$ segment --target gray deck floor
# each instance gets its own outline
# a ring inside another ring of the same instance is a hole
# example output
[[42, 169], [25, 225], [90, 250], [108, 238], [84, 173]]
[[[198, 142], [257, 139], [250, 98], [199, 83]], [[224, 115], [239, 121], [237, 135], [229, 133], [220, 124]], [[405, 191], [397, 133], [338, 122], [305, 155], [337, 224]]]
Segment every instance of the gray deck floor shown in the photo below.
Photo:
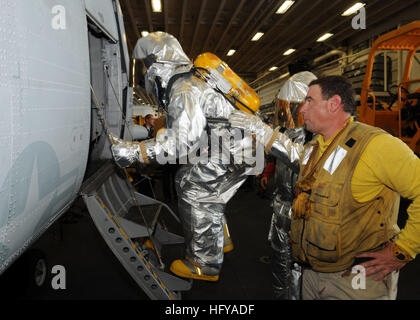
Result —
[[[50, 285], [52, 275], [50, 271], [46, 288], [39, 293], [19, 291], [15, 299], [90, 300], [147, 300], [148, 298], [131, 278], [111, 252], [97, 230], [84, 205], [80, 198], [70, 210], [41, 237], [34, 246], [43, 250], [47, 255], [50, 268], [54, 265], [63, 265], [66, 271], [66, 290], [54, 290]], [[270, 201], [257, 196], [255, 191], [244, 189], [239, 190], [227, 207], [226, 213], [235, 249], [226, 255], [221, 276], [218, 282], [194, 281], [192, 289], [182, 295], [184, 300], [272, 300], [270, 264], [270, 249], [267, 239], [267, 235], [271, 217]], [[400, 273], [398, 299], [420, 299], [420, 259], [416, 259], [405, 267]], [[165, 261], [168, 268], [172, 258], [182, 258], [182, 248], [165, 248], [170, 255]], [[172, 201], [169, 205], [176, 211], [176, 202]], [[155, 189], [160, 188], [158, 183]]]

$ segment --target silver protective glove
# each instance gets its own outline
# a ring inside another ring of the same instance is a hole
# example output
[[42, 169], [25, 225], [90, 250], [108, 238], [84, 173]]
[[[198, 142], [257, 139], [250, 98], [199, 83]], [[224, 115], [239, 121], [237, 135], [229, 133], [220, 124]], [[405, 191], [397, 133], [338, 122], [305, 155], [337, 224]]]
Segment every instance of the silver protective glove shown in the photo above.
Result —
[[233, 110], [229, 117], [229, 121], [232, 127], [234, 127], [242, 129], [256, 135], [256, 140], [260, 143], [264, 145], [265, 147], [269, 144], [272, 139], [274, 132], [274, 130], [267, 125], [257, 116], [241, 111], [237, 110]]
[[144, 161], [141, 154], [140, 143], [135, 141], [126, 141], [119, 138], [111, 134], [110, 138], [113, 142], [111, 147], [111, 151], [115, 161], [118, 166], [122, 168], [126, 168], [136, 161], [144, 163]]
[[257, 116], [246, 113], [242, 111], [234, 110], [229, 117], [229, 121], [232, 127], [236, 127], [250, 132], [251, 133], [256, 135], [256, 140], [264, 145], [266, 154], [269, 153], [288, 162], [294, 163], [298, 164], [299, 160], [304, 148], [302, 142], [295, 142], [286, 135], [276, 130], [272, 129], [267, 125]]

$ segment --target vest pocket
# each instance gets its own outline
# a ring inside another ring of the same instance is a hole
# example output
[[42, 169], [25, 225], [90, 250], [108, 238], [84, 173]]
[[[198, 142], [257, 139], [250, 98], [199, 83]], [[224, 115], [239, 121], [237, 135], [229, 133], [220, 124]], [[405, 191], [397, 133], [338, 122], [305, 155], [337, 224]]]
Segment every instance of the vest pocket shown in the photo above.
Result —
[[334, 218], [339, 219], [338, 215], [337, 208], [343, 185], [341, 184], [327, 183], [329, 184], [320, 184], [314, 187], [312, 190], [310, 199], [313, 203], [313, 211], [325, 217]]
[[339, 253], [341, 249], [339, 225], [335, 224], [328, 223], [311, 217], [308, 222], [306, 228], [306, 238], [305, 243], [307, 256], [310, 258], [314, 258], [317, 260], [325, 262], [337, 262], [339, 258]]

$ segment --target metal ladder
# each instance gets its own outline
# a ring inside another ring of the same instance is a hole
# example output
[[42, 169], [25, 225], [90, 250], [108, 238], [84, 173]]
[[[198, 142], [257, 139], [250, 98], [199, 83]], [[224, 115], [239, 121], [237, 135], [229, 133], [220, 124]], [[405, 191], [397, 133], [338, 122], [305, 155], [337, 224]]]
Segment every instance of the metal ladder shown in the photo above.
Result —
[[[98, 230], [111, 250], [131, 276], [151, 300], [177, 300], [181, 298], [181, 291], [191, 290], [192, 281], [179, 278], [165, 272], [159, 258], [161, 246], [171, 244], [184, 243], [184, 238], [180, 236], [165, 230], [159, 225], [159, 217], [164, 206], [176, 221], [180, 222], [174, 212], [164, 203], [136, 192], [132, 192], [130, 183], [122, 171], [113, 162], [107, 162], [92, 176], [85, 181], [81, 189], [81, 194], [87, 206], [89, 212]], [[153, 218], [150, 225], [137, 221], [140, 215], [133, 216], [131, 209], [139, 204], [144, 209], [158, 206], [157, 210], [152, 212]], [[151, 239], [148, 243], [139, 243], [137, 239]]]

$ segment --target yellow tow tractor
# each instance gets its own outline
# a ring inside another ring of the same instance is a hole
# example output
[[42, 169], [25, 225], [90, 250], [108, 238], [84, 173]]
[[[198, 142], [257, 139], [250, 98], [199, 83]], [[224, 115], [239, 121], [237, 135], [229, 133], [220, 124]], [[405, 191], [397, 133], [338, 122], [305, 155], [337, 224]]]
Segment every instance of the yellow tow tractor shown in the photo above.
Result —
[[[416, 52], [420, 45], [420, 21], [415, 21], [383, 35], [374, 41], [368, 57], [366, 68], [366, 72], [364, 77], [360, 99], [360, 106], [357, 107], [357, 117], [358, 121], [374, 126], [379, 127], [389, 132], [403, 141], [419, 156], [420, 152], [420, 78], [410, 79], [411, 71]], [[395, 94], [388, 90], [390, 97], [389, 103], [381, 102], [371, 89], [371, 83], [372, 73], [375, 57], [381, 50], [390, 50], [403, 51], [407, 52], [402, 80], [398, 85], [393, 86], [396, 90]]]

